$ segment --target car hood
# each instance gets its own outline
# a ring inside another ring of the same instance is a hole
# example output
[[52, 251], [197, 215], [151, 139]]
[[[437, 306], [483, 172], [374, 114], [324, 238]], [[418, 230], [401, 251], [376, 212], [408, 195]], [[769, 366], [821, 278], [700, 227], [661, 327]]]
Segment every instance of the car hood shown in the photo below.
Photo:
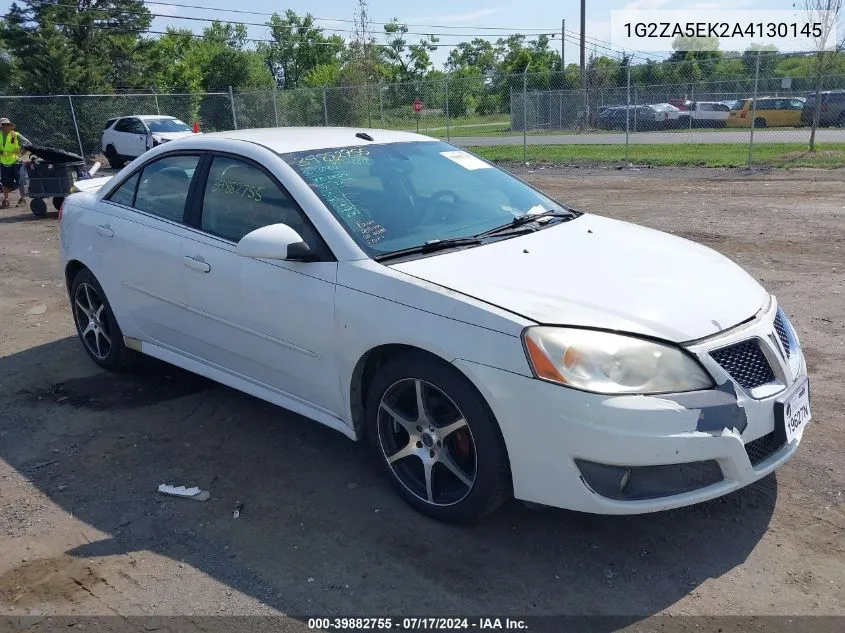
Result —
[[393, 264], [391, 268], [497, 306], [538, 323], [592, 327], [631, 332], [677, 342], [689, 341], [711, 335], [755, 316], [769, 296], [750, 274], [712, 249], [666, 233], [599, 216], [585, 215], [534, 233], [481, 246]]
[[151, 134], [156, 137], [170, 141], [188, 137], [193, 135], [195, 133], [191, 131], [184, 131], [182, 132], [168, 132], [164, 133], [154, 132]]

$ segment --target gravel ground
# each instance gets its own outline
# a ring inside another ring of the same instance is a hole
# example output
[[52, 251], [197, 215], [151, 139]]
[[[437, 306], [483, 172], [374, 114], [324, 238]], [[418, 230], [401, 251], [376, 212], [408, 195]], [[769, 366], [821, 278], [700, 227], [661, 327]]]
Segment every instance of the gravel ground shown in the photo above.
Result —
[[[511, 504], [478, 528], [464, 529], [437, 524], [414, 513], [391, 492], [358, 447], [339, 434], [250, 397], [151, 361], [137, 375], [120, 377], [101, 372], [88, 361], [75, 337], [57, 259], [55, 215], [40, 221], [14, 207], [0, 214], [0, 615], [294, 615], [278, 624], [281, 630], [306, 630], [308, 615], [509, 614], [625, 615], [637, 619], [655, 615], [845, 615], [845, 439], [845, 173], [833, 171], [760, 172], [676, 169], [613, 170], [548, 168], [519, 174], [577, 208], [667, 230], [712, 246], [740, 263], [777, 295], [801, 334], [811, 371], [814, 420], [796, 457], [775, 475], [727, 497], [690, 508], [636, 517], [603, 517]], [[200, 486], [212, 494], [206, 503], [165, 497], [155, 492], [162, 482]], [[242, 515], [234, 520], [232, 510], [243, 503]]]

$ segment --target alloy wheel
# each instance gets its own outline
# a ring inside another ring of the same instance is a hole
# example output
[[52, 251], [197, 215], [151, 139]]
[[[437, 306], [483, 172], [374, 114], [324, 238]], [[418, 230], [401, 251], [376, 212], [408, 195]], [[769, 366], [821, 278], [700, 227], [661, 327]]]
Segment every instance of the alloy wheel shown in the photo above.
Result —
[[80, 337], [88, 350], [94, 357], [100, 360], [106, 359], [111, 351], [112, 341], [110, 328], [107, 317], [106, 306], [96, 288], [89, 284], [83, 282], [78, 285], [75, 291], [73, 308]]
[[398, 381], [385, 390], [379, 404], [377, 424], [379, 445], [386, 461], [398, 481], [410, 492], [424, 502], [437, 506], [449, 506], [460, 502], [469, 494], [475, 484], [477, 473], [477, 457], [475, 443], [469, 426], [463, 414], [451, 398], [436, 386], [421, 379], [407, 378]]

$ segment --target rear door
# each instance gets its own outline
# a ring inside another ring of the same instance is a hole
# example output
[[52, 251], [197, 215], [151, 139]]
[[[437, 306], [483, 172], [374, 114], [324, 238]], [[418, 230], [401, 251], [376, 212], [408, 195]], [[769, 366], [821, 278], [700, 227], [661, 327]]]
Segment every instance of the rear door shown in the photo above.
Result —
[[110, 142], [114, 147], [118, 155], [123, 156], [131, 156], [130, 152], [132, 145], [131, 139], [132, 135], [132, 118], [127, 117], [121, 119], [116, 123], [110, 136]]
[[[244, 379], [309, 403], [340, 418], [345, 408], [338, 397], [336, 364], [334, 354], [334, 302], [337, 264], [301, 209], [280, 183], [266, 168], [243, 157], [214, 153], [197, 190], [197, 204], [192, 214], [192, 230], [181, 243], [182, 271], [187, 291], [187, 306], [191, 322], [182, 340], [185, 351]], [[321, 258], [312, 262], [258, 260], [237, 255], [237, 242], [250, 231], [274, 223], [284, 223], [294, 228]]]

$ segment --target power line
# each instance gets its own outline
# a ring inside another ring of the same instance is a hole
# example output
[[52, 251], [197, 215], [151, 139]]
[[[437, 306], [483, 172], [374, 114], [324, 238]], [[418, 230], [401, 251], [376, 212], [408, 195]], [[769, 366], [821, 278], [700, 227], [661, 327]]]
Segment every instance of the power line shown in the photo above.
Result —
[[[127, 13], [135, 15], [147, 15], [157, 18], [208, 21], [255, 26], [271, 26], [266, 23], [245, 22], [215, 18], [201, 18], [193, 16], [183, 16], [160, 13], [135, 11], [128, 9], [122, 10], [114, 8], [81, 7], [77, 5], [55, 2], [48, 5], [71, 9], [75, 9], [81, 13], [86, 11]], [[372, 24], [379, 25], [397, 24], [411, 28], [462, 29], [474, 31], [498, 31], [502, 35], [509, 35], [515, 33], [524, 33], [528, 35], [550, 35], [550, 29], [535, 28], [515, 29], [508, 27], [460, 26], [450, 25], [414, 24], [403, 22], [385, 22], [371, 21]], [[251, 15], [267, 17], [277, 16], [282, 17], [279, 13], [271, 13], [238, 9], [224, 9], [192, 4], [145, 0], [146, 4], [195, 9], [244, 15]], [[354, 24], [354, 20], [348, 19], [310, 16], [316, 21], [336, 22]], [[465, 37], [490, 37], [491, 35], [479, 33], [455, 33], [451, 35]], [[352, 29], [338, 29], [313, 25], [325, 31], [352, 32]], [[408, 32], [414, 35], [429, 35], [430, 33]], [[444, 32], [442, 35], [450, 35]]]
[[[220, 9], [206, 6], [171, 2], [155, 0], [145, 0], [145, 4], [197, 9], [231, 13], [264, 16], [270, 17], [279, 14], [273, 13], [234, 9]], [[468, 27], [449, 25], [411, 24], [406, 24], [407, 26], [427, 28], [441, 28], [445, 29], [468, 28], [476, 30], [514, 31], [508, 27]], [[339, 22], [346, 23], [354, 23], [354, 19], [348, 19], [325, 17], [313, 17], [314, 20]], [[526, 28], [524, 29], [515, 29], [519, 32], [538, 31], [545, 31], [545, 29], [535, 28]], [[390, 24], [392, 22], [386, 22], [370, 21], [371, 24], [382, 25]]]
[[[137, 29], [127, 28], [120, 25], [110, 24], [89, 25], [96, 29], [105, 29], [119, 32], [125, 34], [137, 34], [141, 35], [146, 34], [176, 36], [183, 36], [198, 39], [205, 39], [205, 35], [183, 30], [169, 31], [164, 31], [148, 29]], [[252, 38], [248, 37], [243, 39], [244, 42], [274, 44], [278, 41], [271, 39]], [[55, 26], [73, 27], [88, 26], [75, 23], [70, 23], [54, 22]], [[441, 48], [454, 48], [458, 44], [429, 44], [428, 47]], [[330, 42], [312, 42], [311, 45], [318, 46], [337, 46], [337, 44]], [[374, 42], [368, 45], [383, 48], [393, 48], [388, 44]]]
[[[99, 13], [112, 17], [116, 14], [125, 14], [149, 16], [155, 18], [165, 18], [173, 20], [180, 20], [237, 25], [252, 26], [274, 29], [278, 27], [269, 23], [248, 22], [191, 16], [177, 16], [166, 14], [108, 8], [88, 7], [81, 8], [76, 5], [71, 5], [59, 3], [54, 3], [50, 5], [65, 8], [76, 9], [78, 14], [91, 13]], [[464, 37], [481, 38], [495, 36], [487, 33], [454, 33], [420, 32], [408, 31], [404, 33], [397, 32], [391, 33], [386, 31], [382, 34], [401, 36], [409, 35], [418, 36], [457, 37]], [[316, 27], [320, 30], [348, 34], [355, 32], [350, 29], [345, 29], [321, 27]], [[556, 36], [555, 32], [530, 34], [538, 37], [542, 35], [549, 37]], [[286, 26], [281, 28], [296, 29], [292, 26]], [[242, 13], [254, 14], [259, 12], [249, 12], [245, 11]], [[79, 24], [78, 26], [83, 27], [92, 25]], [[401, 26], [409, 26], [402, 23], [397, 23]], [[517, 34], [511, 31], [508, 35]], [[231, 12], [237, 12], [234, 10], [227, 10]]]

